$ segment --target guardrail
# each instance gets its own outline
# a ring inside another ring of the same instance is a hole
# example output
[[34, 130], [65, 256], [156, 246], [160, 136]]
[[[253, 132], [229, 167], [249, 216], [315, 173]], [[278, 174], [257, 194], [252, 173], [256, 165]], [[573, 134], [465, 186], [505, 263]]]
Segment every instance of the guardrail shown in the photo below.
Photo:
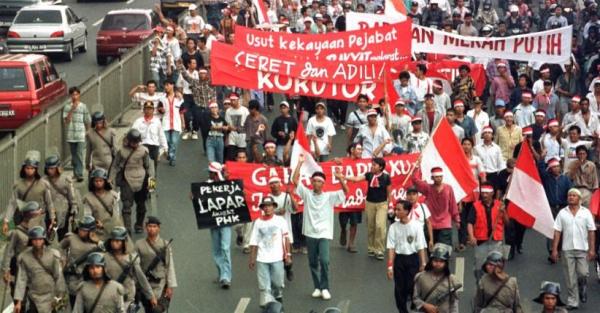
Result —
[[[64, 161], [70, 157], [70, 151], [64, 139], [65, 134], [63, 127], [62, 110], [64, 105], [69, 99], [68, 97], [61, 100], [16, 130], [15, 134], [0, 141], [0, 211], [4, 211], [11, 196], [13, 185], [18, 176], [21, 165], [27, 151], [32, 150], [40, 151], [43, 161], [47, 155], [58, 153]], [[133, 85], [147, 81], [150, 77], [148, 64], [150, 57], [149, 45], [150, 39], [146, 39], [143, 43], [122, 56], [120, 60], [112, 63], [99, 73], [91, 77], [80, 86], [81, 92], [81, 101], [87, 105], [90, 112], [103, 111], [108, 121], [112, 124], [118, 123], [123, 113], [132, 105], [128, 92]]]

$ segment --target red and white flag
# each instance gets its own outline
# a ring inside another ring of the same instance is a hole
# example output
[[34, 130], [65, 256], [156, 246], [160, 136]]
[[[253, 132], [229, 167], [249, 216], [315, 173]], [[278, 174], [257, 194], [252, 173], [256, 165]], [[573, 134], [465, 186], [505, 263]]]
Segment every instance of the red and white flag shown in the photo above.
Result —
[[431, 183], [430, 174], [431, 169], [435, 167], [442, 167], [444, 175], [442, 181], [452, 187], [457, 201], [459, 201], [471, 193], [477, 188], [478, 184], [474, 176], [468, 161], [459, 142], [447, 120], [443, 118], [435, 129], [428, 143], [422, 152], [421, 161], [421, 169], [422, 177]]
[[305, 160], [300, 170], [300, 174], [306, 176], [310, 177], [314, 172], [321, 171], [322, 173], [322, 168], [316, 161], [311, 154], [310, 145], [305, 133], [304, 128], [302, 121], [302, 116], [305, 112], [301, 112], [300, 114], [298, 126], [295, 135], [295, 140], [293, 145], [291, 154], [290, 159], [290, 168], [293, 172], [296, 168], [298, 163], [298, 159], [300, 155], [305, 155]]
[[407, 10], [403, 0], [385, 0], [385, 9], [384, 14], [388, 16], [397, 17], [401, 18], [402, 20], [406, 20]]
[[263, 0], [252, 0], [253, 5], [257, 8], [256, 9], [258, 17], [258, 24], [260, 25], [271, 24], [267, 12], [268, 9], [265, 4]]
[[506, 197], [510, 202], [508, 206], [508, 215], [524, 226], [532, 228], [548, 238], [553, 238], [554, 230], [553, 226], [554, 222], [549, 203], [546, 196], [535, 161], [528, 144], [522, 144], [521, 150], [516, 162]]

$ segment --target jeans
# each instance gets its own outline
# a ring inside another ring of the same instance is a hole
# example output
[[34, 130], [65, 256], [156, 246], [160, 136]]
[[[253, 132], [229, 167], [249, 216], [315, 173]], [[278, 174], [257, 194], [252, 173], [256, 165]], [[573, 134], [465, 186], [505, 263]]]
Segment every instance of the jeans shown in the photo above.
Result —
[[329, 240], [322, 238], [312, 238], [307, 236], [306, 241], [308, 253], [309, 266], [311, 274], [313, 280], [314, 288], [320, 290], [329, 289], [329, 281], [328, 277], [329, 269]]
[[71, 155], [71, 161], [73, 168], [74, 175], [79, 178], [83, 177], [83, 161], [84, 155], [83, 157], [85, 142], [69, 142], [69, 144]]
[[165, 133], [168, 145], [168, 154], [169, 160], [173, 160], [174, 161], [176, 157], [177, 148], [179, 143], [180, 137], [180, 133], [179, 131], [171, 130], [166, 130]]
[[208, 136], [206, 143], [206, 150], [208, 162], [215, 162], [224, 163], [224, 141], [222, 136]]
[[212, 256], [218, 271], [219, 281], [231, 282], [231, 275], [232, 277], [231, 268], [230, 246], [231, 238], [231, 226], [224, 226], [226, 227], [214, 228], [210, 230], [211, 235], [212, 249]]
[[259, 301], [260, 306], [263, 306], [272, 301], [282, 298], [284, 285], [284, 266], [283, 261], [268, 263], [256, 262], [256, 266], [258, 282], [259, 292], [260, 292]]

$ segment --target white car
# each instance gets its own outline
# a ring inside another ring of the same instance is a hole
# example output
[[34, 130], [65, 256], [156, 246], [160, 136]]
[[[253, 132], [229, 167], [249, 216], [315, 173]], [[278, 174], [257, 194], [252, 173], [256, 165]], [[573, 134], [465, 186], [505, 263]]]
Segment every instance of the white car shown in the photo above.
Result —
[[71, 61], [74, 56], [74, 51], [87, 52], [87, 28], [84, 23], [84, 19], [80, 18], [66, 5], [34, 5], [25, 7], [18, 12], [7, 34], [7, 45], [10, 53], [58, 53], [64, 55], [66, 60]]

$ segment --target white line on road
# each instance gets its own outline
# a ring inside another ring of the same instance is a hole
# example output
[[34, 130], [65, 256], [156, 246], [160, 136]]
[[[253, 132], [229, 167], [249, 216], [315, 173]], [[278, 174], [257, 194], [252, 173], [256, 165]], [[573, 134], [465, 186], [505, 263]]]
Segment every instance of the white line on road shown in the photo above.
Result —
[[235, 313], [244, 313], [250, 301], [250, 298], [241, 298], [234, 312]]
[[94, 28], [95, 27], [102, 23], [104, 18], [102, 18], [97, 21], [93, 23]]
[[134, 2], [136, 0], [129, 0], [125, 3], [128, 4], [130, 4]]
[[[457, 283], [461, 283], [464, 287], [464, 257], [458, 257], [456, 258], [455, 267], [455, 276], [457, 279]], [[463, 292], [463, 287], [462, 287], [456, 292]]]

